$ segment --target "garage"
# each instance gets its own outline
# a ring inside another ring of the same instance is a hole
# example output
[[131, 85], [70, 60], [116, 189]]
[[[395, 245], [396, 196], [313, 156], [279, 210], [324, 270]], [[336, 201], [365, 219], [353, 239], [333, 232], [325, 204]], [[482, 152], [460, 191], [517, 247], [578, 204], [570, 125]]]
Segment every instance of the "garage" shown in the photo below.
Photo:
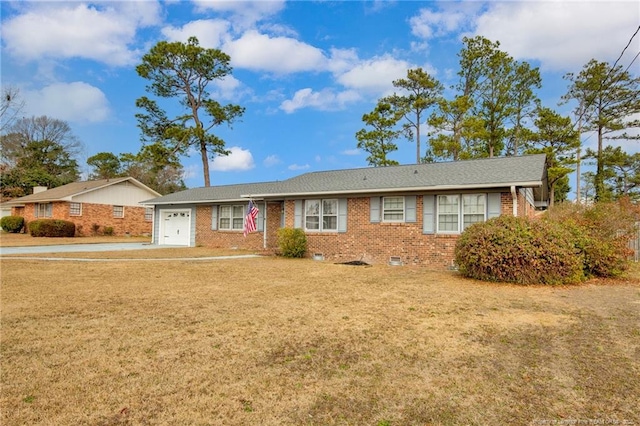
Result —
[[176, 210], [162, 211], [160, 221], [159, 245], [175, 245], [190, 246], [190, 232], [191, 210], [186, 209], [184, 210]]

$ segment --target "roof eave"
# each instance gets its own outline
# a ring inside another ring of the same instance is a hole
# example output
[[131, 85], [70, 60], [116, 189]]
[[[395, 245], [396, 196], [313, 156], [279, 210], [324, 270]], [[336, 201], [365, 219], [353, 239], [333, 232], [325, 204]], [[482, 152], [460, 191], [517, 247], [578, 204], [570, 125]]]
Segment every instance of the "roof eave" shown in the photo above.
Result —
[[496, 188], [504, 188], [513, 186], [522, 187], [540, 187], [544, 183], [541, 181], [525, 181], [523, 182], [505, 182], [486, 184], [488, 183], [463, 185], [440, 185], [413, 187], [374, 188], [370, 189], [352, 190], [328, 191], [295, 192], [271, 194], [254, 194], [240, 195], [244, 198], [275, 198], [305, 196], [313, 196], [329, 194], [338, 195], [379, 193], [400, 192], [435, 191], [442, 191], [471, 189]]

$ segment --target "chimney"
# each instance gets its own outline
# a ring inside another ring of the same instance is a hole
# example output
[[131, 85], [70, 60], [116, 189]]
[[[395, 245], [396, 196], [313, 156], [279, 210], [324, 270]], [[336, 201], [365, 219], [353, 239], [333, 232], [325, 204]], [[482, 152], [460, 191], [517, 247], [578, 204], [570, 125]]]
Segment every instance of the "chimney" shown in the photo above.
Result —
[[46, 191], [48, 188], [45, 186], [34, 186], [33, 189], [33, 194], [35, 194]]

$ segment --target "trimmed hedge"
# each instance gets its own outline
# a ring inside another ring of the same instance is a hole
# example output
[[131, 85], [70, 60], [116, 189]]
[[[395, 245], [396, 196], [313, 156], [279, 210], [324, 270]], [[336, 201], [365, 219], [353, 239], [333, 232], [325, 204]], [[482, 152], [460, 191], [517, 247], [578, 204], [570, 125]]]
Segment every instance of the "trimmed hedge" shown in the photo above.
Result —
[[29, 222], [28, 226], [29, 232], [32, 237], [75, 237], [75, 224], [72, 222], [56, 219], [40, 219]]
[[20, 216], [5, 216], [0, 219], [0, 227], [7, 232], [12, 233], [17, 233], [21, 232], [24, 226], [24, 218]]
[[521, 284], [543, 284], [552, 285], [576, 283], [585, 279], [583, 268], [583, 254], [575, 246], [573, 234], [558, 224], [544, 221], [536, 221], [508, 216], [501, 216], [482, 223], [474, 224], [465, 230], [456, 243], [455, 256], [459, 269], [464, 276], [481, 280], [507, 282]]
[[278, 245], [283, 256], [293, 258], [303, 258], [307, 249], [307, 243], [306, 236], [303, 230], [298, 228], [295, 229], [291, 228], [282, 228], [278, 230]]

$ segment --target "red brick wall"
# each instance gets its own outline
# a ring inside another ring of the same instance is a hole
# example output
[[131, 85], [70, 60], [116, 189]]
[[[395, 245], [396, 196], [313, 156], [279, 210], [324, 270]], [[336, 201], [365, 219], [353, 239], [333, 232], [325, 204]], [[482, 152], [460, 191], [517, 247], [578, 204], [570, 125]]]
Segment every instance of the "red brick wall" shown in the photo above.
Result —
[[[93, 234], [93, 224], [99, 225], [98, 233], [102, 234], [105, 227], [113, 227], [113, 235], [119, 236], [128, 235], [150, 235], [152, 230], [152, 221], [145, 221], [145, 207], [138, 207], [124, 206], [124, 217], [120, 218], [113, 217], [113, 205], [82, 203], [82, 210], [80, 216], [71, 216], [69, 213], [71, 205], [67, 202], [54, 202], [52, 205], [52, 215], [51, 219], [60, 219], [73, 222], [76, 226], [76, 235], [81, 236], [88, 236]], [[24, 217], [26, 223], [40, 218], [35, 217], [35, 204], [26, 204], [24, 208], [12, 208], [12, 214]]]
[[[458, 235], [449, 235], [423, 234], [422, 227], [422, 196], [417, 196], [416, 216], [419, 220], [415, 223], [370, 223], [369, 197], [353, 198], [348, 200], [347, 233], [307, 233], [308, 255], [311, 256], [316, 253], [322, 253], [326, 260], [337, 262], [357, 260], [362, 260], [368, 263], [387, 263], [392, 256], [399, 256], [404, 264], [421, 265], [443, 270], [452, 264], [455, 245]], [[286, 227], [294, 227], [294, 201], [286, 201]]]
[[[361, 260], [371, 263], [388, 263], [391, 256], [398, 256], [404, 264], [420, 265], [436, 269], [445, 269], [453, 265], [454, 251], [458, 235], [423, 234], [422, 225], [422, 196], [417, 196], [416, 211], [417, 223], [370, 223], [370, 197], [350, 198], [347, 202], [347, 233], [325, 232], [321, 233], [307, 232], [308, 245], [307, 256], [312, 256], [316, 253], [322, 253], [326, 261], [337, 262]], [[203, 206], [196, 209], [196, 245], [220, 248], [234, 248], [252, 250], [263, 250], [263, 232], [257, 232], [244, 237], [241, 231], [211, 231], [211, 206]], [[277, 233], [281, 223], [282, 203], [269, 203], [267, 215], [267, 251], [272, 252], [277, 251]], [[295, 200], [288, 200], [284, 202], [285, 218], [285, 227], [294, 227]], [[501, 194], [501, 213], [507, 215], [513, 215], [513, 201], [510, 191]], [[518, 197], [518, 215], [529, 215], [534, 207], [528, 206], [524, 197]]]
[[[263, 250], [264, 245], [263, 240], [264, 236], [264, 232], [253, 232], [244, 237], [243, 232], [235, 230], [211, 230], [212, 212], [212, 206], [198, 206], [196, 209], [196, 245], [215, 248], [225, 248], [255, 250]], [[277, 246], [277, 231], [280, 227], [282, 203], [278, 202], [268, 203], [267, 218], [267, 252], [273, 252]], [[258, 203], [257, 205], [260, 210], [264, 209], [264, 203]]]

